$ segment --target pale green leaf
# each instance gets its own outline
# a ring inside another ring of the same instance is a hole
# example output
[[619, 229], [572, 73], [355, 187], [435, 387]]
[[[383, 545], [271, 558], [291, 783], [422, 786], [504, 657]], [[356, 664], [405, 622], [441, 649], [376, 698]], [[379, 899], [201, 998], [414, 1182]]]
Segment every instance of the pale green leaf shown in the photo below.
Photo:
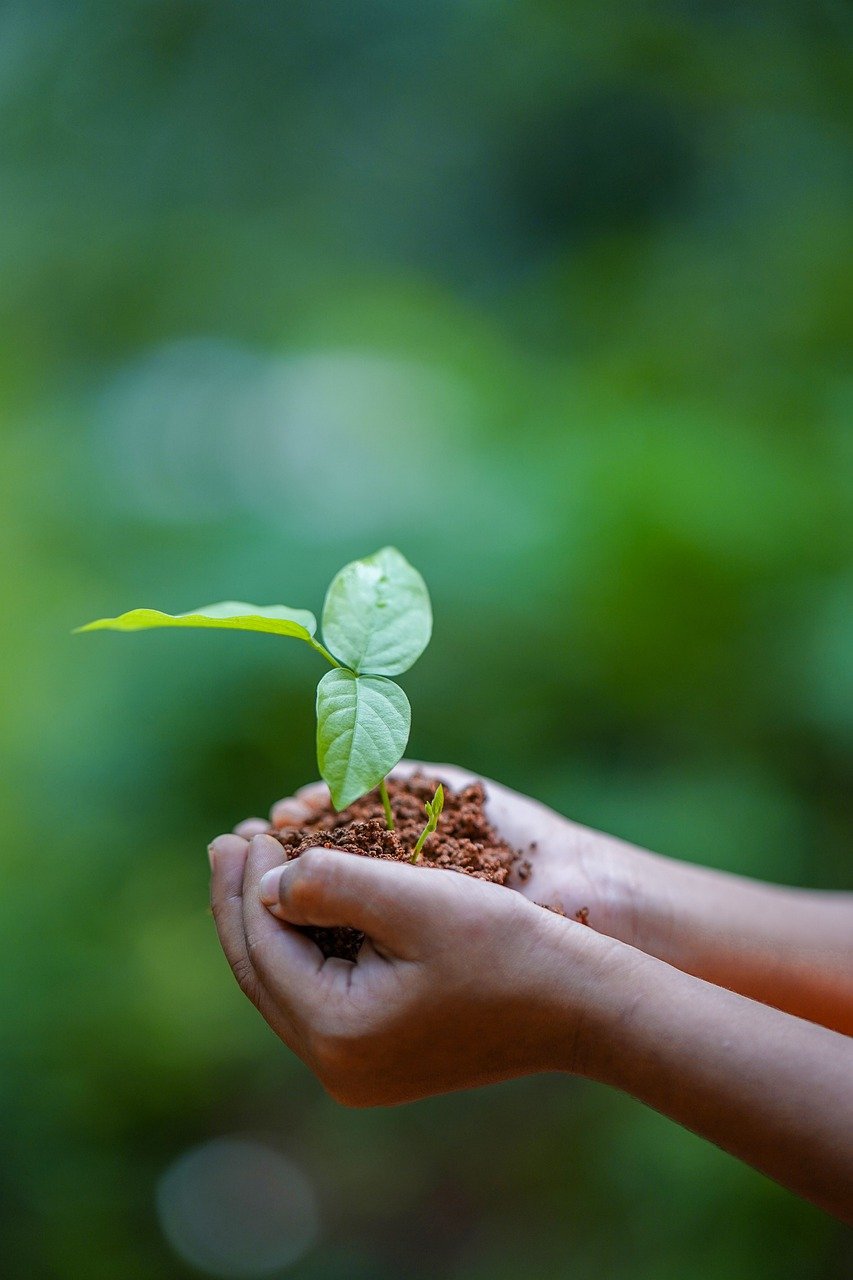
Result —
[[105, 629], [121, 631], [134, 631], [164, 627], [219, 628], [269, 633], [298, 638], [313, 644], [313, 636], [316, 629], [316, 619], [309, 611], [293, 609], [285, 606], [261, 606], [240, 602], [221, 602], [177, 615], [171, 615], [152, 609], [136, 609], [113, 618], [100, 619], [76, 629], [81, 632]]
[[429, 816], [437, 821], [443, 811], [445, 798], [443, 785], [439, 783], [431, 803], [427, 802], [427, 808]]
[[390, 676], [399, 674], [410, 668], [427, 646], [432, 632], [432, 614], [429, 595], [422, 577], [394, 547], [386, 547], [370, 556], [348, 564], [334, 578], [327, 592], [322, 618], [324, 642], [339, 661], [356, 672]]
[[328, 784], [334, 808], [341, 810], [375, 787], [403, 756], [408, 740], [411, 714], [408, 699], [400, 687], [384, 677], [357, 676], [349, 670], [337, 669], [329, 672], [321, 679], [317, 691], [317, 755], [320, 774]]

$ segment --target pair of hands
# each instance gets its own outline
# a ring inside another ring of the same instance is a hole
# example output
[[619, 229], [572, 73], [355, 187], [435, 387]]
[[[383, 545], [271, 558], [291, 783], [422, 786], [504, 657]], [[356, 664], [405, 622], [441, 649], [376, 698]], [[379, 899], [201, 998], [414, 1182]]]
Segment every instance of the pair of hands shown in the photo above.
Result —
[[[578, 826], [527, 798], [486, 780], [487, 812], [500, 835], [530, 858], [532, 873], [511, 890], [445, 870], [380, 861], [319, 847], [282, 867], [282, 849], [269, 830], [304, 823], [328, 799], [323, 786], [308, 787], [274, 807], [270, 823], [252, 818], [211, 845], [212, 902], [221, 941], [239, 983], [278, 1035], [310, 1066], [333, 1097], [349, 1106], [390, 1104], [548, 1069], [583, 1074], [624, 1090], [846, 1220], [853, 1223], [853, 1039], [853, 896], [783, 888], [671, 860]], [[326, 958], [297, 926], [349, 925], [367, 935], [356, 963]], [[417, 765], [457, 789], [472, 777], [450, 766]], [[585, 906], [592, 929], [572, 919]], [[536, 902], [559, 906], [565, 915], [543, 910]]]
[[[538, 1071], [581, 1068], [581, 1029], [591, 1010], [594, 972], [604, 963], [608, 939], [535, 903], [557, 904], [570, 916], [583, 906], [600, 926], [608, 909], [586, 864], [596, 838], [543, 806], [492, 782], [487, 782], [487, 813], [500, 835], [511, 845], [529, 853], [532, 873], [512, 891], [453, 872], [373, 860], [320, 847], [283, 866], [281, 845], [267, 832], [306, 822], [329, 801], [324, 784], [311, 785], [273, 807], [270, 823], [251, 818], [211, 844], [212, 905], [221, 943], [240, 986], [279, 1037], [310, 1066], [332, 1097], [351, 1106], [389, 1104]], [[324, 957], [314, 943], [294, 926], [349, 925], [367, 934], [356, 963]], [[406, 763], [398, 772], [420, 769], [457, 789], [474, 777], [453, 767]], [[564, 970], [575, 961], [567, 1016]]]

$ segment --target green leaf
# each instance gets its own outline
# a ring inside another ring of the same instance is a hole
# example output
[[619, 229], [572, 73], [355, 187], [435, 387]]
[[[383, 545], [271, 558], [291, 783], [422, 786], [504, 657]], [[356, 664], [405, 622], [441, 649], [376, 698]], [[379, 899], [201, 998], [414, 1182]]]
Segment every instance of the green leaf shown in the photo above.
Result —
[[408, 699], [402, 689], [392, 681], [380, 676], [357, 676], [349, 670], [337, 669], [326, 673], [319, 683], [317, 691], [317, 754], [320, 773], [329, 786], [333, 805], [339, 811], [376, 786], [403, 756], [408, 741], [411, 715]]
[[443, 785], [439, 782], [432, 803], [426, 802], [425, 806], [429, 817], [437, 823], [443, 811], [445, 795]]
[[221, 602], [177, 615], [171, 615], [152, 609], [135, 609], [114, 618], [99, 619], [77, 629], [77, 633], [105, 629], [123, 631], [133, 631], [165, 627], [219, 628], [269, 633], [298, 638], [314, 645], [313, 635], [316, 630], [316, 619], [310, 612], [282, 606], [258, 606], [241, 602]]
[[370, 556], [350, 563], [335, 576], [327, 592], [322, 618], [324, 642], [336, 657], [355, 672], [390, 676], [399, 674], [410, 668], [427, 646], [432, 632], [432, 614], [429, 595], [422, 577], [394, 547], [386, 547]]

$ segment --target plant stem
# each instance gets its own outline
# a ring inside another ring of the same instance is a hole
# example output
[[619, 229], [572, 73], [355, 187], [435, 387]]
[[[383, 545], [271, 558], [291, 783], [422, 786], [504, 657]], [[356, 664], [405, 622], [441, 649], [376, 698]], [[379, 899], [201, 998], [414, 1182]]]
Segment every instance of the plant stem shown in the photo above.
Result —
[[311, 637], [310, 642], [311, 646], [327, 660], [333, 668], [341, 669], [341, 665], [325, 647], [322, 643]]
[[393, 831], [395, 826], [394, 819], [385, 779], [383, 778], [379, 784], [379, 789], [385, 812], [387, 829]]
[[422, 832], [415, 845], [411, 857], [411, 862], [415, 863], [419, 860], [421, 852], [426, 840], [431, 832], [429, 825], [427, 825]]

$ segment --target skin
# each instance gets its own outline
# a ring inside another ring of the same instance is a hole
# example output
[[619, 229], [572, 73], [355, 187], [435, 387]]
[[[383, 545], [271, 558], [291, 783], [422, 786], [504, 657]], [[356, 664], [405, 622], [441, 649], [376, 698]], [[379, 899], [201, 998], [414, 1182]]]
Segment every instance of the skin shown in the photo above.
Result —
[[[771, 887], [666, 859], [573, 824], [544, 806], [488, 781], [488, 815], [507, 842], [530, 852], [532, 874], [513, 892], [448, 871], [377, 861], [319, 848], [282, 867], [280, 846], [267, 832], [307, 821], [329, 798], [316, 783], [274, 806], [270, 822], [253, 818], [211, 844], [212, 905], [222, 946], [240, 985], [282, 1040], [308, 1064], [334, 1099], [351, 1106], [389, 1105], [531, 1073], [556, 1070], [594, 1078], [633, 1095], [846, 1221], [853, 1221], [853, 1045], [844, 1033], [853, 1030], [853, 897]], [[352, 925], [368, 935], [356, 963], [324, 958], [297, 926]], [[406, 764], [400, 774], [418, 767], [458, 788], [473, 777], [451, 766]], [[561, 906], [568, 916], [586, 906], [591, 928], [537, 907], [537, 901]]]

